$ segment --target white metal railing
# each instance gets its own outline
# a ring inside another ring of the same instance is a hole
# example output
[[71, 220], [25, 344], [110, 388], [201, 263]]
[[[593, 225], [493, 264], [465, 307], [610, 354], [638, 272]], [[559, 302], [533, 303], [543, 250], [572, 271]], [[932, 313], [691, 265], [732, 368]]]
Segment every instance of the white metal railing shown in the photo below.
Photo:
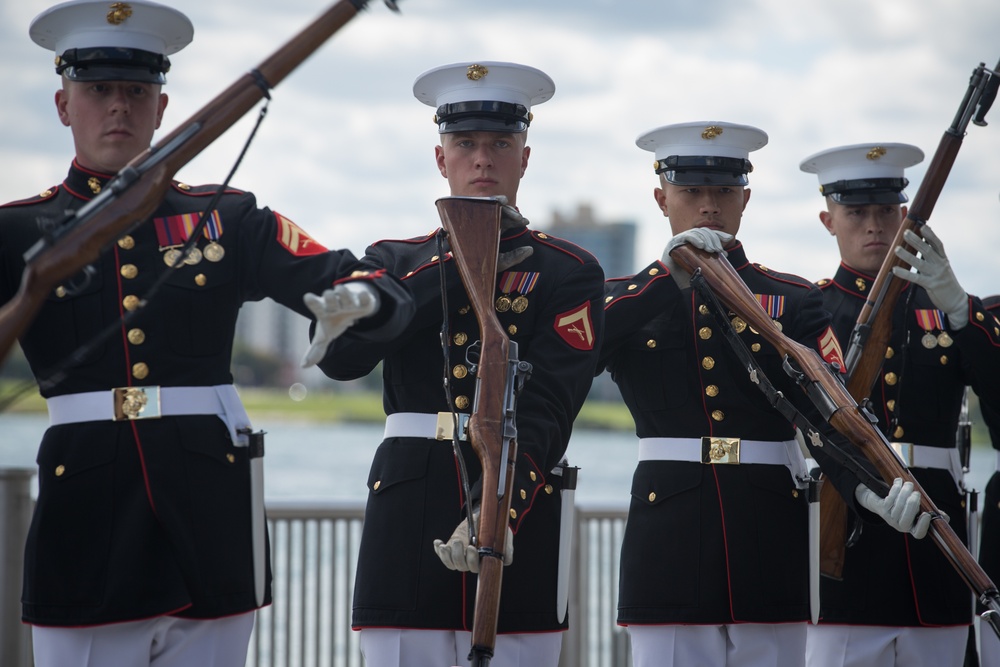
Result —
[[[350, 629], [353, 586], [365, 504], [357, 502], [324, 503], [274, 502], [267, 505], [273, 577], [273, 604], [259, 611], [247, 660], [248, 667], [362, 667], [364, 663], [356, 634]], [[617, 603], [619, 554], [627, 510], [621, 505], [577, 505], [573, 555], [573, 582], [570, 592], [570, 629], [564, 636], [560, 667], [625, 667], [630, 664], [627, 633], [615, 624]]]

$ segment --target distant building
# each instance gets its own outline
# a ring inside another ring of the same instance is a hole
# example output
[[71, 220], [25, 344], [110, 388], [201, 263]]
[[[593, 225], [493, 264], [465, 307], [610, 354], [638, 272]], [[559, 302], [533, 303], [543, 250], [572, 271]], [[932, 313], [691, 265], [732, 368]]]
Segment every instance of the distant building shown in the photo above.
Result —
[[636, 254], [637, 224], [633, 221], [596, 221], [591, 204], [579, 204], [573, 217], [554, 211], [551, 224], [548, 229], [554, 235], [570, 241], [590, 251], [598, 260], [604, 269], [607, 278], [618, 277], [634, 274], [640, 268], [635, 266]]

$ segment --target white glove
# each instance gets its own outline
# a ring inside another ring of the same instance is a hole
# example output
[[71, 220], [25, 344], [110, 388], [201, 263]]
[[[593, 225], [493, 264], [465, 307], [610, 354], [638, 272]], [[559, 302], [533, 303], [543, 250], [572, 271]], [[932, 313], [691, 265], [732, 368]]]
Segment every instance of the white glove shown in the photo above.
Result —
[[893, 274], [897, 277], [919, 285], [925, 289], [934, 305], [946, 314], [953, 330], [959, 330], [969, 323], [968, 296], [959, 283], [945, 254], [942, 242], [926, 223], [921, 230], [923, 238], [910, 230], [905, 231], [904, 240], [922, 255], [918, 258], [901, 246], [895, 249], [896, 256], [914, 268], [915, 272], [901, 267], [893, 267]]
[[932, 515], [920, 511], [920, 493], [914, 490], [912, 482], [903, 483], [900, 478], [896, 478], [886, 497], [882, 498], [862, 483], [855, 490], [855, 497], [862, 506], [883, 518], [886, 523], [900, 532], [907, 532], [917, 539], [923, 539], [928, 531]]
[[661, 261], [669, 270], [675, 281], [682, 289], [687, 287], [690, 282], [690, 274], [679, 266], [670, 256], [670, 252], [679, 245], [688, 244], [713, 254], [722, 253], [726, 257], [724, 246], [734, 238], [732, 234], [705, 228], [693, 228], [678, 234], [670, 239], [666, 246]]
[[[439, 539], [434, 540], [434, 548], [439, 558], [448, 569], [457, 571], [479, 573], [479, 556], [477, 547], [471, 545], [467, 519], [463, 519], [446, 543]], [[504, 550], [503, 562], [505, 566], [511, 564], [513, 560], [513, 534], [508, 524]], [[474, 515], [475, 522], [479, 524], [479, 515], [477, 511]]]
[[321, 297], [311, 293], [304, 294], [303, 301], [316, 318], [316, 326], [311, 346], [304, 356], [301, 363], [302, 367], [307, 367], [317, 364], [326, 354], [328, 345], [359, 320], [376, 312], [380, 302], [378, 292], [371, 286], [363, 282], [349, 282], [336, 285], [330, 289], [325, 290]]

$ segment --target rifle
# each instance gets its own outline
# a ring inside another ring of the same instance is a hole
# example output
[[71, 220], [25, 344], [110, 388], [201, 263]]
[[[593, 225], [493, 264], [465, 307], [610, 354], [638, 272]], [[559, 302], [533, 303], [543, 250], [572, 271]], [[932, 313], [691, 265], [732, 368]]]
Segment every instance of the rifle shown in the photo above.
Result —
[[[159, 142], [131, 160], [97, 196], [66, 219], [58, 228], [48, 233], [26, 253], [26, 265], [18, 292], [0, 310], [0, 364], [4, 360], [13, 344], [28, 328], [52, 289], [98, 258], [102, 250], [150, 216], [164, 197], [174, 174], [226, 131], [264, 97], [270, 97], [269, 89], [279, 83], [368, 4], [368, 0], [340, 0], [275, 52], [256, 68], [244, 75]], [[391, 9], [397, 10], [394, 0], [384, 0]]]
[[[965, 95], [951, 126], [944, 132], [923, 180], [890, 247], [906, 246], [908, 250], [913, 251], [903, 240], [906, 230], [918, 232], [929, 218], [955, 161], [970, 121], [979, 126], [986, 126], [985, 116], [995, 100], [1000, 82], [1000, 61], [994, 70], [988, 70], [982, 62], [973, 72]], [[853, 330], [846, 358], [848, 376], [847, 390], [856, 401], [863, 402], [867, 399], [882, 366], [892, 329], [892, 318], [899, 295], [908, 282], [893, 276], [893, 267], [910, 268], [891, 251], [886, 255]], [[821, 490], [821, 539], [822, 569], [824, 574], [839, 579], [843, 568], [846, 546], [847, 509], [839, 495], [827, 483]]]
[[745, 321], [784, 356], [785, 370], [806, 393], [827, 421], [861, 451], [887, 483], [897, 478], [910, 482], [921, 495], [921, 511], [929, 513], [932, 518], [928, 534], [986, 609], [983, 615], [1000, 638], [1000, 592], [949, 525], [944, 516], [891, 448], [885, 437], [874, 424], [872, 416], [859, 407], [842, 383], [814, 350], [784, 336], [724, 257], [695, 249], [687, 245], [680, 245], [670, 254], [682, 267], [692, 273], [699, 272], [724, 304]]
[[495, 646], [503, 568], [503, 556], [509, 521], [517, 447], [514, 417], [514, 399], [531, 365], [517, 360], [517, 344], [509, 339], [495, 314], [494, 301], [500, 232], [500, 202], [487, 198], [450, 197], [437, 200], [436, 204], [462, 280], [479, 323], [481, 350], [475, 372], [477, 385], [473, 410], [467, 429], [469, 439], [482, 465], [482, 492], [478, 533], [475, 538], [480, 557], [480, 562], [473, 620], [470, 659], [473, 667], [486, 666], [492, 658]]

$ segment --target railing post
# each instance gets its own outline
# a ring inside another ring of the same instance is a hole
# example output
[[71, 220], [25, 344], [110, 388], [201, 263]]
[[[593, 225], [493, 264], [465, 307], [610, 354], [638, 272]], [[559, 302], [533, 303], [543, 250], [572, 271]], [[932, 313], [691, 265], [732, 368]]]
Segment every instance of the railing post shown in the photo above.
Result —
[[20, 603], [24, 560], [24, 546], [32, 514], [31, 483], [35, 469], [11, 468], [0, 468], [0, 570], [0, 664], [13, 667], [28, 667], [32, 664], [31, 639], [30, 627], [22, 623]]

